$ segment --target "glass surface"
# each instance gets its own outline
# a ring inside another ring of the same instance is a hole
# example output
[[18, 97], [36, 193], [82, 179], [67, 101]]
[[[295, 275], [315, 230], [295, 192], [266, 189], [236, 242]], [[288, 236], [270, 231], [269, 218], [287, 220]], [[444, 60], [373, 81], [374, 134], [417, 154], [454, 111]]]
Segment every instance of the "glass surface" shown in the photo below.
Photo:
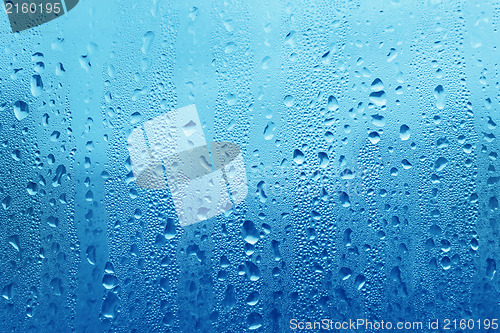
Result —
[[[61, 14], [44, 13], [22, 22], [32, 28], [15, 33], [8, 11], [24, 1], [5, 1], [0, 14], [0, 302], [1, 332], [293, 332], [308, 328], [350, 332], [500, 332], [500, 256], [499, 164], [500, 106], [500, 2], [491, 0], [283, 1], [106, 0], [56, 1], [63, 6]], [[32, 0], [46, 10], [50, 1]]]

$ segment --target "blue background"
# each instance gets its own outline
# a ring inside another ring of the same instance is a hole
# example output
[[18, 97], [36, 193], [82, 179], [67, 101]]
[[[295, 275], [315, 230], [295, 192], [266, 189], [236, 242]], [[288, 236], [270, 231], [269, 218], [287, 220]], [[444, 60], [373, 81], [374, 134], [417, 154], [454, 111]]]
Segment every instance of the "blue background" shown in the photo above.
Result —
[[[492, 1], [236, 1], [81, 1], [72, 11], [52, 22], [12, 35], [5, 12], [0, 13], [0, 126], [0, 291], [1, 332], [244, 332], [289, 332], [292, 317], [303, 321], [365, 319], [394, 322], [436, 319], [487, 319], [500, 315], [499, 244], [499, 84], [500, 4]], [[227, 214], [181, 229], [169, 192], [137, 188], [128, 157], [127, 138], [133, 128], [150, 119], [188, 104], [196, 104], [208, 141], [230, 141], [242, 146], [250, 193], [243, 203]]]

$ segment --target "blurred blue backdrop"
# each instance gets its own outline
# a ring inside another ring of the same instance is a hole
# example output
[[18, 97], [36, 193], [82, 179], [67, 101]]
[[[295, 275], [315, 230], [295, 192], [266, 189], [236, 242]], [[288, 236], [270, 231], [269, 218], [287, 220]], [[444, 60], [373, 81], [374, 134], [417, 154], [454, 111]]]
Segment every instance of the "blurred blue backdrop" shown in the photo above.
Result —
[[[13, 35], [5, 11], [0, 12], [0, 203], [0, 302], [1, 332], [290, 332], [290, 320], [315, 321], [327, 318], [337, 321], [362, 318], [374, 321], [423, 321], [425, 332], [439, 332], [425, 327], [429, 319], [489, 319], [500, 314], [499, 245], [499, 88], [500, 4], [496, 1], [325, 1], [321, 0], [267, 1], [83, 0], [64, 17]], [[248, 198], [231, 212], [181, 229], [169, 192], [141, 189], [135, 184], [126, 142], [132, 129], [162, 113], [196, 103], [208, 141], [233, 141], [243, 149], [249, 188]]]

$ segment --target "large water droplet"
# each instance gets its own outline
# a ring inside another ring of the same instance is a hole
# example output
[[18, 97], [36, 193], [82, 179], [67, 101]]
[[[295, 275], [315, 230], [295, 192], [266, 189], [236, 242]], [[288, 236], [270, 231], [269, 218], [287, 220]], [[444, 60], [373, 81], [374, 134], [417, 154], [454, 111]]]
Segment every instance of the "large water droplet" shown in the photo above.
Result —
[[380, 141], [380, 137], [379, 133], [374, 131], [375, 132], [371, 132], [368, 137], [371, 142], [371, 143], [376, 144]]
[[366, 280], [365, 276], [361, 275], [358, 275], [355, 280], [355, 288], [359, 290], [363, 288], [366, 282]]
[[451, 268], [451, 261], [449, 257], [448, 256], [444, 256], [441, 261], [441, 264], [444, 270], [447, 270]]
[[342, 267], [339, 272], [340, 276], [342, 280], [347, 280], [352, 275], [352, 271], [351, 269], [346, 267]]
[[349, 197], [347, 193], [343, 192], [341, 192], [339, 196], [340, 203], [341, 203], [343, 207], [349, 207], [351, 205]]
[[29, 109], [28, 104], [23, 101], [22, 101], [18, 100], [20, 101], [15, 102], [13, 108], [14, 113], [16, 118], [20, 121], [26, 118], [29, 114]]
[[41, 95], [43, 91], [43, 83], [40, 75], [33, 75], [31, 81], [31, 91], [32, 95], [36, 97]]
[[262, 325], [263, 320], [262, 315], [258, 314], [260, 313], [253, 312], [249, 314], [247, 319], [248, 325], [248, 329], [251, 330], [255, 330], [261, 327]]
[[448, 160], [447, 159], [443, 157], [439, 157], [436, 161], [434, 165], [434, 169], [437, 171], [441, 171], [442, 170], [447, 166], [448, 162]]
[[319, 152], [318, 154], [319, 162], [321, 168], [326, 168], [328, 166], [329, 162], [329, 158], [327, 153], [323, 152]]
[[102, 317], [112, 319], [116, 317], [117, 313], [119, 300], [117, 296], [114, 293], [110, 292], [107, 296], [103, 302], [102, 307]]
[[292, 107], [294, 102], [294, 100], [293, 96], [289, 95], [285, 96], [284, 100], [284, 104], [288, 107]]
[[10, 236], [7, 240], [10, 245], [17, 251], [20, 251], [20, 237], [17, 235], [12, 235], [14, 236]]
[[104, 287], [104, 288], [109, 290], [115, 288], [118, 284], [118, 280], [114, 275], [106, 274], [103, 277], [102, 284]]
[[339, 104], [337, 99], [333, 96], [329, 96], [328, 101], [328, 110], [333, 111], [337, 110], [339, 108]]
[[304, 163], [305, 157], [304, 159], [304, 155], [301, 150], [295, 149], [294, 151], [293, 158], [294, 162], [300, 165]]
[[252, 221], [246, 220], [243, 224], [243, 237], [246, 242], [253, 245], [256, 244], [259, 239], [259, 233], [254, 224]]
[[386, 123], [385, 117], [381, 116], [383, 115], [376, 114], [371, 116], [372, 117], [372, 121], [373, 125], [374, 125], [378, 127], [384, 127]]
[[145, 33], [143, 37], [143, 44], [142, 49], [141, 49], [143, 54], [147, 54], [149, 51], [151, 47], [154, 40], [155, 35], [154, 32], [150, 31], [149, 31]]
[[377, 78], [372, 82], [371, 86], [371, 90], [377, 92], [383, 91], [384, 90], [384, 86], [382, 81], [378, 78]]
[[387, 97], [384, 91], [380, 91], [376, 92], [372, 92], [369, 96], [370, 101], [374, 103], [377, 106], [383, 106], [387, 104]]
[[438, 85], [435, 89], [434, 91], [434, 95], [436, 99], [436, 107], [439, 109], [443, 109], [445, 106], [445, 94], [444, 89], [442, 85]]
[[410, 129], [407, 125], [403, 124], [400, 128], [400, 136], [401, 140], [405, 141], [409, 139], [411, 134]]

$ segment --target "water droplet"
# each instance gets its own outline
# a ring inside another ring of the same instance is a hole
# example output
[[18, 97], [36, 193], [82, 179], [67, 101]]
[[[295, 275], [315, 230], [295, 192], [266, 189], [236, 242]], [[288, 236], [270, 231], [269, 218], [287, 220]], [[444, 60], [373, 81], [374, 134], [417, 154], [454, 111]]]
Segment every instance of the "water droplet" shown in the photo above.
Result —
[[58, 218], [53, 216], [49, 216], [47, 219], [47, 222], [49, 226], [54, 228], [58, 226], [59, 224], [59, 220]]
[[237, 49], [237, 47], [235, 43], [234, 42], [230, 42], [226, 44], [225, 49], [225, 53], [227, 54], [235, 52]]
[[236, 295], [235, 291], [234, 286], [230, 284], [230, 285], [227, 286], [225, 293], [224, 298], [222, 301], [222, 306], [227, 310], [225, 311], [230, 311], [234, 306], [236, 303]]
[[28, 104], [23, 101], [19, 100], [20, 101], [15, 102], [13, 108], [14, 113], [16, 118], [20, 121], [28, 117], [29, 113], [29, 109]]
[[95, 265], [96, 261], [96, 250], [94, 246], [89, 246], [86, 251], [86, 254], [88, 262], [92, 265]]
[[294, 103], [294, 99], [293, 96], [289, 95], [285, 96], [284, 100], [284, 104], [288, 107], [292, 107]]
[[402, 163], [402, 167], [405, 169], [409, 169], [412, 168], [412, 164], [406, 159], [403, 159], [401, 163]]
[[441, 260], [441, 265], [445, 271], [446, 270], [447, 270], [451, 268], [451, 261], [449, 257], [448, 256], [444, 256]]
[[436, 161], [434, 165], [434, 169], [437, 171], [441, 171], [447, 166], [448, 162], [448, 160], [447, 159], [443, 157], [439, 157]]
[[115, 288], [118, 284], [118, 279], [113, 275], [109, 274], [105, 274], [103, 277], [102, 284], [104, 287], [104, 288], [109, 290]]
[[351, 269], [346, 267], [342, 267], [339, 272], [340, 276], [342, 280], [346, 280], [350, 278], [352, 274], [352, 270]]
[[42, 79], [40, 75], [33, 75], [31, 81], [31, 92], [34, 97], [37, 97], [41, 95], [43, 91], [43, 84]]
[[401, 140], [405, 141], [409, 139], [411, 134], [410, 129], [407, 125], [403, 124], [400, 128], [400, 136]]
[[372, 117], [372, 121], [373, 125], [377, 126], [378, 127], [384, 127], [386, 123], [385, 117], [381, 116], [383, 115], [376, 114], [371, 116]]
[[131, 124], [136, 124], [142, 121], [142, 116], [140, 112], [134, 112], [133, 114], [132, 112], [131, 118], [130, 120]]
[[446, 98], [444, 89], [442, 85], [438, 85], [434, 90], [434, 95], [436, 99], [436, 107], [439, 109], [444, 109], [445, 105], [445, 100]]
[[257, 304], [259, 300], [260, 296], [259, 292], [255, 291], [253, 292], [251, 292], [247, 298], [247, 300], [246, 301], [248, 305], [253, 306]]
[[305, 159], [304, 155], [301, 150], [295, 149], [293, 155], [293, 159], [296, 164], [300, 165], [304, 163]]
[[151, 47], [154, 40], [155, 36], [154, 32], [150, 31], [149, 31], [145, 33], [143, 37], [143, 44], [142, 49], [141, 49], [143, 54], [147, 54], [149, 51]]
[[255, 226], [255, 225], [252, 221], [246, 220], [243, 224], [242, 234], [245, 241], [248, 243], [253, 245], [257, 243], [259, 239], [259, 233]]
[[12, 197], [10, 196], [6, 196], [2, 201], [2, 206], [4, 210], [8, 210], [11, 207], [12, 203]]
[[166, 225], [164, 232], [164, 235], [166, 239], [170, 239], [174, 238], [176, 234], [176, 230], [174, 222], [174, 220], [168, 217]]
[[374, 103], [377, 106], [383, 106], [387, 104], [387, 97], [384, 91], [377, 91], [379, 92], [374, 92], [370, 93], [369, 97], [370, 101]]
[[336, 111], [339, 107], [339, 103], [337, 99], [333, 96], [329, 96], [328, 101], [328, 106], [327, 104], [328, 110], [332, 111]]
[[274, 122], [270, 121], [266, 126], [264, 130], [264, 139], [267, 140], [271, 140], [274, 136], [274, 132], [276, 128], [276, 126]]
[[379, 92], [384, 90], [384, 85], [380, 78], [376, 78], [372, 83], [370, 89], [375, 92]]
[[36, 195], [37, 193], [37, 187], [38, 187], [36, 183], [32, 182], [28, 182], [27, 189], [28, 193], [31, 195]]
[[355, 175], [354, 172], [353, 172], [349, 169], [345, 169], [341, 174], [341, 178], [344, 179], [354, 179]]
[[6, 299], [7, 300], [11, 300], [14, 296], [14, 283], [10, 283], [10, 284], [5, 285], [3, 289], [2, 290], [2, 297]]
[[236, 104], [237, 102], [237, 98], [235, 94], [229, 93], [226, 96], [226, 100], [227, 104], [231, 106]]
[[349, 207], [351, 205], [350, 200], [348, 194], [344, 192], [340, 192], [339, 198], [340, 202], [341, 203], [343, 207]]
[[488, 258], [486, 262], [486, 276], [492, 281], [495, 276], [497, 268], [496, 263], [496, 262], [494, 259]]
[[318, 154], [319, 162], [319, 166], [322, 168], [326, 168], [328, 166], [329, 162], [329, 158], [327, 153], [323, 152], [319, 152]]
[[10, 236], [7, 240], [8, 242], [16, 251], [20, 251], [20, 239], [18, 235], [12, 235], [14, 236]]
[[105, 318], [112, 319], [116, 317], [118, 309], [118, 305], [119, 301], [118, 297], [113, 293], [109, 291], [102, 305], [102, 316]]
[[269, 68], [269, 64], [271, 59], [269, 56], [265, 56], [262, 61], [261, 64], [262, 69], [267, 69]]
[[262, 325], [263, 319], [261, 314], [255, 312], [251, 312], [247, 317], [248, 327], [249, 330], [255, 330], [261, 327]]
[[368, 137], [372, 144], [376, 144], [380, 141], [380, 137], [379, 133], [374, 131], [375, 132], [371, 132]]
[[355, 280], [355, 285], [356, 289], [361, 290], [364, 286], [366, 282], [366, 280], [365, 276], [361, 275], [358, 275]]

